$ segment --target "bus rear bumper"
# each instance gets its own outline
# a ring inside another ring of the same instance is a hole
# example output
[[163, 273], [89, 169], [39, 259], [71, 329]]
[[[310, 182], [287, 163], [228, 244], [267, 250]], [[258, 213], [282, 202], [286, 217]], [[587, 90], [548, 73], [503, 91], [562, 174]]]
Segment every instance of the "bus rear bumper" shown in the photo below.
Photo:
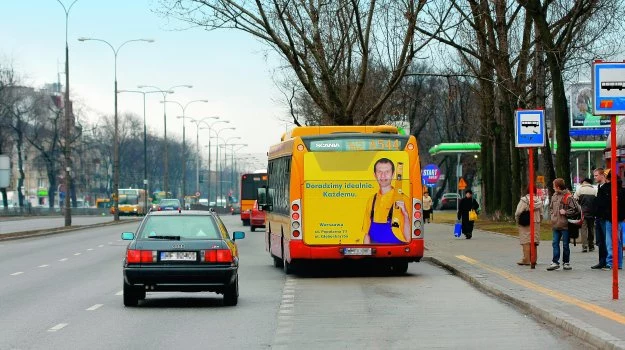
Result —
[[[311, 246], [307, 245], [302, 241], [289, 241], [290, 260], [329, 260], [374, 258], [375, 259], [389, 259], [411, 261], [420, 261], [423, 256], [424, 250], [424, 239], [413, 239], [409, 244], [397, 245], [352, 245], [330, 246]], [[345, 248], [372, 248], [371, 255], [345, 255]]]

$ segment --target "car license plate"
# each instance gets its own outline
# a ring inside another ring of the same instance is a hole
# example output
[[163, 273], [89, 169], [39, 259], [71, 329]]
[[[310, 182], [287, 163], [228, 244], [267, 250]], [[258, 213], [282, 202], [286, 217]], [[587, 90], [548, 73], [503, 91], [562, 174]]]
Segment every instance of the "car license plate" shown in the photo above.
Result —
[[161, 252], [161, 255], [160, 260], [163, 261], [197, 261], [196, 252]]
[[354, 256], [363, 255], [372, 255], [372, 249], [370, 248], [344, 248], [343, 253], [345, 255], [350, 255]]

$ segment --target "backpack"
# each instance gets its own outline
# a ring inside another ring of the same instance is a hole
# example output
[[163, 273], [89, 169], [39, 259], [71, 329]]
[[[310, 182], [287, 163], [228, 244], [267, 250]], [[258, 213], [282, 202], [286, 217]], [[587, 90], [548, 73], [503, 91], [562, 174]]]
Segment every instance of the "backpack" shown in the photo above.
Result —
[[525, 210], [520, 213], [518, 220], [518, 224], [525, 227], [530, 226], [530, 212], [529, 210]]
[[574, 240], [573, 241], [574, 246], [576, 246], [576, 239], [579, 238], [579, 230], [583, 224], [584, 218], [583, 212], [577, 200], [569, 193], [564, 195], [563, 200], [564, 205], [568, 205], [568, 200], [571, 199], [573, 206], [576, 210], [572, 215], [567, 215], [569, 238]]

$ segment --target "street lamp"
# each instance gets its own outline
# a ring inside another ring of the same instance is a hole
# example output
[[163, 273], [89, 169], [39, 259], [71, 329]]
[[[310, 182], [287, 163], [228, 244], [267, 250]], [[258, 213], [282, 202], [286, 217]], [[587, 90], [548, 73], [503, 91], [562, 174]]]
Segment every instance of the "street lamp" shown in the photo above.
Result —
[[162, 101], [163, 104], [170, 103], [174, 103], [181, 107], [182, 111], [183, 127], [183, 136], [182, 157], [182, 200], [184, 204], [184, 199], [186, 191], [186, 146], [185, 123], [185, 117], [186, 109], [189, 105], [193, 103], [198, 102], [208, 103], [208, 100], [203, 99], [201, 100], [196, 100], [190, 101], [183, 106], [182, 104], [176, 101]]
[[[219, 138], [219, 140], [224, 141], [224, 144], [218, 146], [224, 149], [223, 156], [223, 166], [222, 170], [219, 174], [223, 174], [223, 168], [227, 168], [227, 146], [229, 145], [229, 141], [232, 140], [239, 140], [242, 138], [239, 136], [233, 136], [224, 140], [223, 138]], [[220, 192], [221, 190], [223, 196], [223, 182], [225, 181], [220, 181]], [[231, 187], [232, 185], [232, 171], [230, 175], [230, 179], [229, 182]]]
[[167, 135], [166, 108], [165, 102], [167, 94], [172, 94], [174, 89], [180, 87], [192, 88], [192, 85], [186, 85], [177, 85], [170, 87], [167, 89], [162, 89], [156, 86], [150, 85], [138, 85], [137, 87], [140, 89], [147, 88], [151, 88], [159, 92], [163, 95], [163, 106], [164, 128], [164, 150], [163, 189], [165, 193], [165, 196], [168, 196], [168, 158]]
[[144, 208], [146, 214], [149, 207], [147, 201], [149, 192], [148, 188], [147, 165], [147, 141], [146, 118], [146, 94], [159, 92], [161, 91], [150, 91], [128, 90], [119, 90], [118, 93], [139, 93], [143, 95], [143, 145], [144, 167], [144, 173], [143, 182], [145, 194], [144, 199]]
[[64, 135], [65, 140], [64, 145], [65, 171], [65, 176], [64, 183], [66, 188], [65, 191], [65, 197], [64, 204], [65, 210], [64, 217], [65, 219], [64, 226], [71, 226], [70, 192], [71, 182], [71, 153], [70, 144], [71, 130], [70, 126], [71, 116], [70, 98], [69, 95], [70, 91], [69, 78], [69, 65], [68, 42], [68, 25], [69, 13], [74, 4], [79, 0], [74, 0], [68, 8], [59, 0], [57, 0], [63, 8], [65, 15], [65, 41], [66, 45], [65, 52], [66, 59], [65, 66], [65, 70], [66, 82], [64, 100], [64, 118], [65, 122]]
[[[248, 144], [240, 143], [233, 143], [235, 144], [230, 144], [231, 148], [231, 183], [234, 190], [235, 182], [237, 178], [236, 176], [235, 178], [235, 167], [236, 169], [235, 162], [235, 158], [234, 156], [235, 152], [241, 150], [243, 148], [248, 146]], [[239, 146], [239, 148], [235, 151], [235, 146]]]
[[[219, 136], [222, 131], [229, 130], [234, 130], [237, 128], [233, 127], [227, 127], [219, 130], [215, 132], [216, 136], [215, 138], [217, 143], [216, 154], [217, 154], [216, 167], [218, 167], [217, 175], [218, 177], [217, 181], [216, 186], [219, 185], [219, 190], [216, 197], [216, 204], [217, 204], [219, 196], [223, 196], [222, 190], [221, 177], [221, 165], [219, 161]], [[210, 134], [209, 137], [210, 139]], [[217, 186], [216, 189], [217, 191]]]
[[[196, 193], [200, 192], [199, 177], [200, 161], [199, 138], [199, 129], [209, 129], [210, 134], [210, 126], [205, 120], [212, 119], [219, 119], [219, 116], [210, 116], [198, 120], [191, 118], [188, 119], [196, 125]], [[201, 123], [205, 124], [208, 128], [200, 128], [199, 125]], [[209, 168], [210, 166], [210, 154], [209, 156]], [[209, 136], [209, 145], [210, 143], [210, 135]], [[209, 173], [210, 175], [210, 170]]]
[[[209, 131], [209, 135], [208, 142], [209, 140], [208, 149], [208, 171], [209, 177], [208, 182], [209, 180], [208, 187], [208, 197], [209, 203], [210, 205], [211, 191], [211, 180], [210, 182], [211, 176], [211, 136], [210, 134], [213, 130], [213, 126], [219, 123], [230, 123], [230, 121], [226, 120], [218, 120], [211, 124], [209, 124], [205, 122], [203, 123], [208, 127]], [[217, 186], [216, 184], [215, 192], [217, 192]], [[216, 167], [217, 169], [217, 165], [216, 163]]]
[[132, 42], [146, 42], [151, 43], [155, 41], [152, 39], [136, 39], [128, 40], [122, 43], [116, 48], [107, 41], [102, 39], [81, 37], [77, 39], [82, 42], [85, 41], [98, 41], [104, 43], [110, 47], [114, 55], [114, 164], [113, 168], [114, 172], [113, 180], [114, 206], [114, 221], [119, 221], [119, 165], [119, 142], [117, 98], [118, 93], [117, 86], [117, 59], [119, 51], [125, 44]]

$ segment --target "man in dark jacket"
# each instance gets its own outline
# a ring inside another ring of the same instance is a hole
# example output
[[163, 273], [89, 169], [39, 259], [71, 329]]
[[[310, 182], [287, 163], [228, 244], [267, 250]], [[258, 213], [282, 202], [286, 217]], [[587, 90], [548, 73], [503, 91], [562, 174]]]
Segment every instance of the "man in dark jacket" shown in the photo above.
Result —
[[582, 252], [590, 252], [594, 251], [594, 227], [595, 223], [594, 212], [594, 202], [598, 191], [592, 185], [592, 180], [588, 178], [585, 178], [577, 189], [574, 196], [578, 201], [582, 209], [584, 220], [580, 229], [580, 233], [582, 244]]
[[[622, 186], [621, 179], [616, 176], [616, 184], [618, 193], [617, 212], [617, 238], [616, 242], [613, 242], [612, 229], [612, 219], [606, 220], [605, 228], [606, 240], [605, 238], [606, 250], [606, 263], [605, 270], [610, 270], [615, 262], [619, 269], [622, 269], [623, 259], [623, 244], [622, 235], [625, 217], [625, 190]], [[607, 169], [605, 173], [607, 179], [610, 183], [614, 183], [614, 180], [611, 180], [611, 176], [610, 169]], [[613, 257], [613, 244], [616, 244], [617, 257]]]
[[599, 263], [591, 267], [593, 269], [601, 269], [606, 267], [606, 262], [607, 250], [605, 240], [606, 242], [606, 221], [611, 219], [611, 194], [610, 183], [607, 182], [604, 169], [602, 168], [596, 168], [593, 173], [595, 181], [598, 185], [597, 196], [594, 202], [595, 224], [595, 228], [596, 246], [598, 247]]

